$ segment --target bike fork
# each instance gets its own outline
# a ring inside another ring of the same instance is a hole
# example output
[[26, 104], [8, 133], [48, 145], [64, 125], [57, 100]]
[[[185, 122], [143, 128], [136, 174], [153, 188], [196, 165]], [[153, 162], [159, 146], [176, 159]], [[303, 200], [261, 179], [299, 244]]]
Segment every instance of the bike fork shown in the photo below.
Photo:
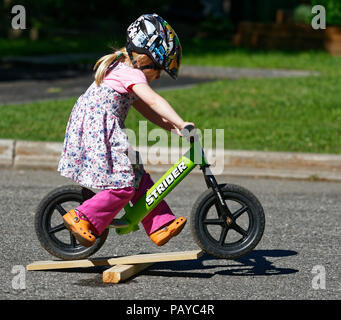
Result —
[[209, 167], [209, 164], [205, 164], [199, 167], [202, 170], [205, 180], [207, 187], [212, 189], [213, 192], [217, 200], [217, 204], [215, 205], [218, 213], [219, 218], [227, 219], [228, 220], [233, 219], [232, 214], [223, 198], [223, 195], [221, 190], [214, 176]]

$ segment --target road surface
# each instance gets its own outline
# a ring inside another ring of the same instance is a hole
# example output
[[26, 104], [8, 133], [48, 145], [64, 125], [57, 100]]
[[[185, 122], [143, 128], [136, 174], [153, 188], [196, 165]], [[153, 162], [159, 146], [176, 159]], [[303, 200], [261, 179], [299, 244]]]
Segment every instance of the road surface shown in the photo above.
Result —
[[[246, 256], [234, 261], [220, 260], [204, 255], [198, 261], [181, 261], [155, 264], [144, 272], [122, 284], [103, 284], [102, 277], [103, 267], [54, 271], [24, 271], [24, 286], [20, 287], [16, 277], [26, 265], [35, 261], [55, 259], [41, 247], [34, 230], [34, 214], [36, 206], [45, 194], [56, 187], [71, 182], [55, 172], [47, 171], [22, 171], [0, 170], [1, 228], [1, 248], [0, 299], [36, 300], [45, 299], [99, 299], [103, 300], [140, 299], [204, 299], [231, 300], [286, 299], [290, 300], [313, 299], [340, 299], [341, 286], [340, 271], [340, 221], [341, 183], [336, 183], [245, 178], [217, 176], [219, 182], [229, 182], [242, 185], [255, 193], [263, 205], [266, 217], [266, 226], [264, 236], [255, 250]], [[127, 235], [117, 236], [115, 232], [111, 231], [105, 244], [93, 257], [103, 257], [199, 249], [193, 241], [188, 223], [182, 233], [160, 248], [155, 246], [146, 235], [143, 229]], [[183, 215], [189, 218], [192, 205], [201, 192], [205, 190], [204, 180], [200, 174], [191, 174], [168, 196], [167, 201], [177, 216]], [[160, 174], [151, 174], [156, 179]]]

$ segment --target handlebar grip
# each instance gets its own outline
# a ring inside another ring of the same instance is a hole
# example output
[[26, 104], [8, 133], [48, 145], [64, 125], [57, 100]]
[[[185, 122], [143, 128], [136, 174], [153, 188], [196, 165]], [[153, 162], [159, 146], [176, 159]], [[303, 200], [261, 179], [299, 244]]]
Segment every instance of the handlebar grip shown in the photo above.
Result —
[[196, 130], [195, 126], [191, 125], [186, 125], [182, 131], [182, 134], [183, 138], [184, 138], [191, 143], [192, 143], [197, 139], [196, 134]]
[[187, 125], [187, 127], [186, 125], [182, 131], [183, 137], [187, 137], [191, 135], [191, 131], [195, 130], [195, 127], [192, 125]]

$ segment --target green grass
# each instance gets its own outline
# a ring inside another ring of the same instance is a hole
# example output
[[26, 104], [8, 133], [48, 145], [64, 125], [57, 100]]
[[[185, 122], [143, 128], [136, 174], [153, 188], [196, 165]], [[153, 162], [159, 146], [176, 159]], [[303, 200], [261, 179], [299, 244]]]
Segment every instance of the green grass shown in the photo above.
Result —
[[64, 37], [56, 36], [48, 39], [40, 39], [37, 41], [32, 41], [26, 38], [8, 39], [0, 38], [0, 57], [13, 56], [33, 56], [50, 55], [66, 53], [100, 52], [110, 52], [110, 47], [117, 46], [123, 43], [121, 39], [102, 36], [90, 36], [85, 38], [79, 37]]
[[190, 65], [211, 66], [239, 67], [246, 68], [267, 68], [292, 69], [318, 71], [324, 74], [335, 75], [341, 75], [341, 56], [334, 57], [323, 51], [278, 51], [274, 50], [270, 51], [254, 50], [250, 50], [242, 48], [235, 48], [225, 41], [211, 40], [204, 42], [193, 39], [184, 43], [184, 53], [182, 63]]
[[[241, 79], [232, 81], [226, 80], [197, 85], [194, 88], [160, 92], [185, 120], [192, 121], [201, 129], [224, 129], [225, 149], [236, 149], [330, 153], [341, 154], [341, 93], [340, 89], [341, 57], [333, 57], [324, 52], [266, 52], [227, 48], [223, 43], [216, 44], [217, 51], [213, 53], [200, 43], [192, 46], [187, 55], [184, 55], [183, 63], [189, 64], [260, 68], [280, 68], [313, 70], [321, 72], [320, 76], [297, 78], [267, 79]], [[0, 138], [49, 141], [63, 141], [67, 121], [76, 98], [56, 101], [50, 101], [0, 107]], [[127, 127], [137, 131], [138, 120], [145, 120], [132, 108], [125, 123]], [[148, 129], [154, 129], [155, 125], [149, 124]]]
[[325, 72], [329, 73], [333, 71], [335, 64], [335, 60], [341, 60], [340, 58], [336, 58], [323, 51], [288, 52], [274, 51], [269, 52], [263, 51], [251, 51], [244, 49], [230, 49], [224, 53], [208, 53], [201, 55], [190, 54], [184, 57], [182, 62], [185, 64], [193, 65], [237, 67], [250, 68], [268, 68], [291, 69], [312, 70]]
[[74, 103], [77, 99], [73, 98], [69, 99], [54, 101], [44, 101], [20, 105], [16, 105], [0, 106], [0, 137], [3, 138], [45, 141], [62, 141], [64, 136], [66, 124]]
[[[171, 103], [179, 105], [178, 110], [185, 119], [193, 120], [201, 128], [225, 128], [225, 148], [232, 149], [311, 152], [326, 153], [341, 153], [341, 107], [339, 103], [341, 95], [337, 87], [337, 79], [321, 82], [317, 77], [308, 79], [279, 79], [275, 81], [268, 79], [258, 80], [222, 81], [210, 84], [200, 85], [189, 94], [171, 92], [164, 95]], [[182, 102], [184, 107], [180, 108]]]
[[[173, 91], [166, 91], [161, 93], [171, 104], [184, 119], [195, 122], [199, 129], [224, 129], [224, 146], [228, 149], [236, 149], [330, 153], [341, 154], [341, 108], [340, 104], [341, 98], [337, 77], [324, 76], [318, 77], [287, 79], [246, 79], [235, 81], [221, 81], [198, 85], [193, 88]], [[63, 141], [67, 121], [76, 98], [57, 101], [51, 101], [0, 107], [0, 138], [49, 141]], [[138, 131], [138, 120], [144, 120], [133, 108], [127, 117], [126, 127]], [[154, 129], [154, 125], [148, 124], [148, 129]], [[156, 142], [150, 141], [150, 145]]]
[[[209, 39], [200, 39], [182, 39], [183, 53], [182, 64], [212, 66], [225, 66], [257, 68], [277, 68], [292, 69], [315, 70], [328, 73], [335, 73], [335, 61], [340, 65], [341, 57], [336, 58], [323, 51], [304, 51], [300, 52], [280, 51], [272, 51], [250, 50], [232, 47], [230, 43], [225, 40]], [[124, 44], [125, 40], [116, 36], [110, 37], [106, 36], [72, 37], [66, 37], [57, 36], [47, 39], [41, 39], [34, 41], [25, 38], [11, 39], [6, 39], [0, 38], [0, 57], [11, 56], [42, 55], [68, 53], [91, 52], [109, 52], [111, 47], [119, 47]]]

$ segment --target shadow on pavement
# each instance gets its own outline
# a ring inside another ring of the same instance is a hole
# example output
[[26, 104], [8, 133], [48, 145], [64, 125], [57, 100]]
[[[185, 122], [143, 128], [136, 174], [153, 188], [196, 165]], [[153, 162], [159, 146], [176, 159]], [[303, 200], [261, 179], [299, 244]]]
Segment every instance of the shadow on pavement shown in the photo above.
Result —
[[[249, 276], [264, 276], [288, 274], [299, 272], [297, 269], [277, 267], [274, 262], [270, 261], [267, 257], [274, 258], [282, 258], [292, 256], [297, 254], [297, 251], [287, 250], [255, 250], [243, 257], [235, 260], [216, 259], [206, 254], [194, 261], [179, 261], [163, 263], [159, 263], [152, 266], [147, 270], [140, 274], [162, 276], [188, 277], [209, 278], [217, 274], [222, 275]], [[202, 271], [211, 270], [216, 268], [223, 269], [218, 271], [210, 272], [202, 272]], [[202, 270], [199, 272], [183, 272], [191, 270]], [[162, 271], [162, 269], [173, 270], [178, 270], [176, 271]], [[224, 265], [223, 261], [226, 261], [226, 265]], [[210, 263], [210, 261], [215, 262], [217, 263]]]
[[[269, 258], [286, 258], [292, 256], [297, 255], [297, 251], [275, 249], [273, 250], [255, 250], [243, 257], [235, 260], [231, 260], [217, 259], [206, 254], [195, 260], [188, 260], [156, 263], [149, 268], [125, 281], [115, 285], [122, 285], [137, 281], [136, 278], [142, 275], [146, 276], [186, 278], [210, 278], [216, 275], [237, 276], [267, 276], [292, 274], [298, 272], [299, 270], [292, 268], [277, 267], [275, 263], [278, 259], [275, 261], [270, 261]], [[101, 267], [96, 267], [67, 269], [59, 270], [41, 270], [45, 272], [82, 273], [83, 274], [96, 274], [96, 277], [89, 279], [82, 279], [75, 282], [75, 285], [90, 287], [102, 287], [110, 285], [102, 282], [102, 273], [110, 267], [105, 266]], [[219, 269], [218, 271], [212, 269]]]

